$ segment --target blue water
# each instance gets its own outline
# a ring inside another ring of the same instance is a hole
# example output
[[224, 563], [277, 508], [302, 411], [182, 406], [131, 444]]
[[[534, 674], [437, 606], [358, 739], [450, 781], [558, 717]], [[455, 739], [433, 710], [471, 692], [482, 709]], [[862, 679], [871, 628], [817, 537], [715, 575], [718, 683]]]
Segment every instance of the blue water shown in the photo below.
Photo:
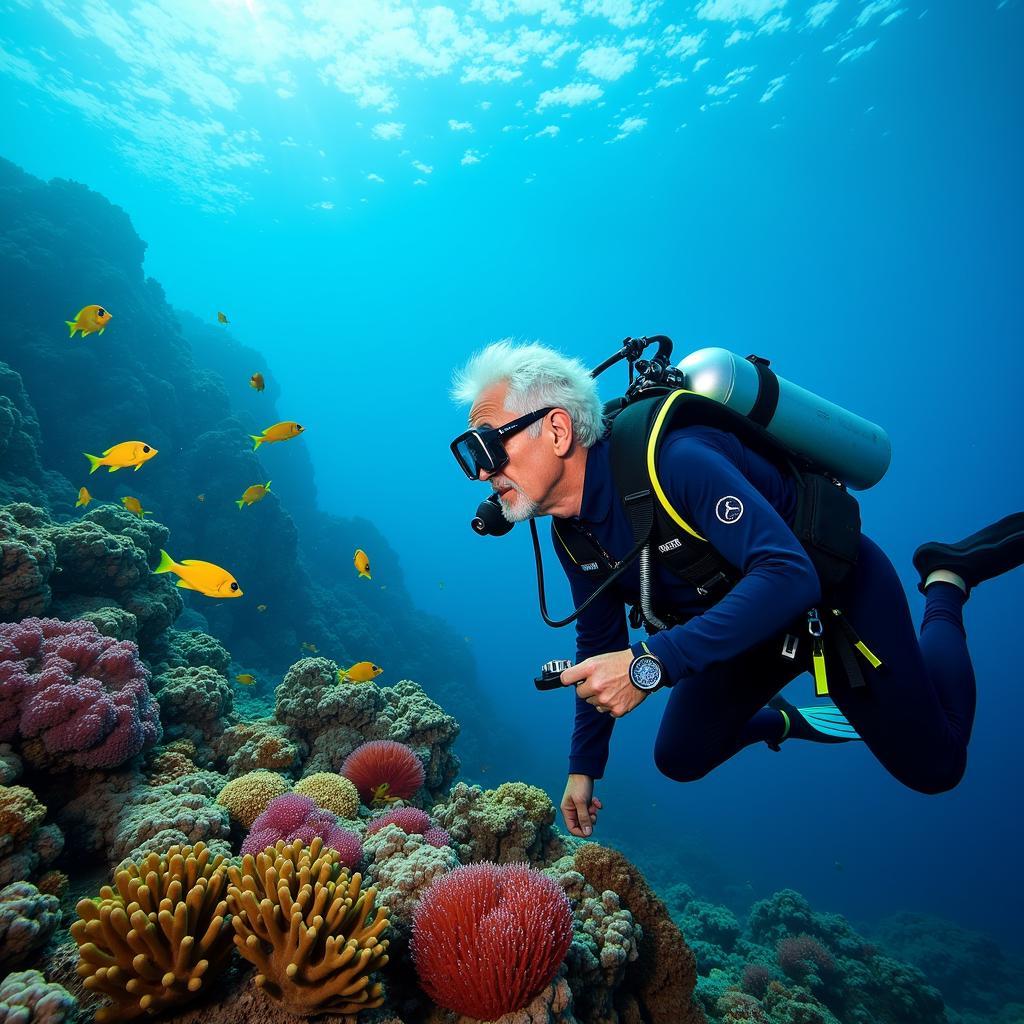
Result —
[[[396, 551], [412, 599], [469, 635], [482, 683], [502, 708], [494, 729], [528, 735], [516, 773], [560, 799], [573, 712], [569, 694], [538, 694], [530, 681], [540, 661], [573, 653], [572, 629], [555, 634], [539, 621], [527, 529], [498, 540], [476, 538], [467, 522], [483, 491], [462, 478], [446, 447], [466, 418], [446, 397], [452, 371], [477, 347], [504, 336], [545, 341], [596, 365], [628, 334], [668, 333], [679, 355], [710, 344], [769, 356], [779, 373], [885, 426], [895, 447], [889, 475], [861, 499], [865, 529], [890, 554], [920, 615], [910, 554], [923, 539], [954, 539], [1024, 505], [1020, 455], [1022, 355], [1022, 3], [1006, 2], [710, 0], [682, 5], [633, 2], [486, 2], [449, 8], [381, 4], [328, 15], [334, 4], [45, 2], [0, 4], [0, 97], [7, 118], [0, 153], [35, 175], [79, 180], [125, 208], [148, 247], [144, 266], [175, 305], [210, 322], [225, 309], [234, 335], [266, 357], [283, 417], [301, 419], [317, 479], [307, 504], [372, 521]], [[1019, 947], [1024, 833], [1019, 812], [1023, 570], [978, 589], [965, 611], [980, 693], [968, 774], [954, 793], [928, 798], [904, 790], [861, 748], [749, 749], [700, 783], [680, 785], [658, 776], [650, 754], [662, 702], [656, 697], [616, 725], [596, 838], [628, 837], [655, 852], [699, 848], [721, 881], [755, 897], [792, 885], [818, 906], [866, 923], [899, 909], [933, 912]], [[549, 604], [566, 615], [568, 595], [549, 549]], [[600, 381], [606, 399], [625, 381], [618, 367]]]

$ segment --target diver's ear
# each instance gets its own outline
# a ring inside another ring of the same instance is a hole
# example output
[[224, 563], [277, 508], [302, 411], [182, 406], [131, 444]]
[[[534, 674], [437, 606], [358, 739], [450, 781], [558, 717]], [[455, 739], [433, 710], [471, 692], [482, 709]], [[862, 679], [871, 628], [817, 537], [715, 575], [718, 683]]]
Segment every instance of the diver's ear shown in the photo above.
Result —
[[559, 408], [554, 408], [548, 417], [549, 429], [553, 432], [555, 454], [561, 456], [568, 454], [572, 447], [574, 436], [572, 420], [566, 410]]

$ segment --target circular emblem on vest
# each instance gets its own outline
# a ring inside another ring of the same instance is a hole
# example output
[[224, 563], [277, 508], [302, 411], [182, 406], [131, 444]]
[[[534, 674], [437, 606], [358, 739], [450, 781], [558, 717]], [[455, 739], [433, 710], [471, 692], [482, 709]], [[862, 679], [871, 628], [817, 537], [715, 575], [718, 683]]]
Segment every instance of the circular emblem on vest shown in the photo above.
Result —
[[739, 498], [730, 495], [722, 498], [717, 502], [715, 512], [717, 518], [724, 524], [732, 524], [738, 521], [742, 516], [744, 509], [743, 503]]

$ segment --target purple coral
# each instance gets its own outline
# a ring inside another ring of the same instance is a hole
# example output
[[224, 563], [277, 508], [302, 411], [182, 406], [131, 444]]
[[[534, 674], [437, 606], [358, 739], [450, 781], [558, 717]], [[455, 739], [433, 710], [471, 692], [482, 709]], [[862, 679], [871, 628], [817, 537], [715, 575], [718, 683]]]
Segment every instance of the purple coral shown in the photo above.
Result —
[[132, 642], [115, 640], [99, 633], [93, 623], [82, 620], [68, 622], [46, 618], [28, 618], [19, 623], [0, 625], [0, 742], [21, 739], [21, 756], [36, 767], [57, 770], [117, 767], [162, 737], [158, 706], [149, 689], [149, 673]]
[[831, 974], [835, 969], [835, 963], [831, 954], [819, 940], [806, 933], [801, 933], [795, 936], [787, 936], [778, 941], [776, 951], [779, 965], [788, 976], [801, 981], [811, 975], [822, 977]]
[[402, 807], [390, 810], [378, 815], [370, 821], [367, 827], [367, 834], [374, 834], [389, 824], [396, 825], [408, 834], [420, 834], [431, 845], [440, 848], [448, 845], [451, 838], [445, 829], [432, 825], [430, 817], [425, 811], [412, 807]]
[[308, 845], [317, 835], [323, 839], [325, 846], [337, 851], [343, 865], [353, 869], [362, 857], [362, 847], [358, 835], [340, 827], [334, 814], [318, 807], [311, 798], [300, 794], [286, 793], [271, 801], [264, 812], [256, 818], [242, 846], [242, 854], [257, 854], [281, 840], [289, 843], [297, 839]]

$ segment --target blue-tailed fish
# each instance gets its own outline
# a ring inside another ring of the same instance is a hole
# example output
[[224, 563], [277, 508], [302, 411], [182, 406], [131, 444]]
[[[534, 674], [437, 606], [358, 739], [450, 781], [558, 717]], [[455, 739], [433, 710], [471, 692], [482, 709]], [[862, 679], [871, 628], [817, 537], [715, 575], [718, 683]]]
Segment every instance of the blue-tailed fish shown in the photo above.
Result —
[[75, 507], [83, 506], [84, 507], [88, 505], [93, 499], [87, 488], [83, 486], [80, 489], [78, 493], [78, 498], [75, 504]]
[[157, 454], [158, 450], [141, 441], [124, 441], [108, 449], [99, 457], [83, 452], [90, 462], [90, 474], [94, 472], [101, 466], [106, 466], [109, 472], [114, 472], [121, 468], [133, 467], [137, 471], [142, 465]]
[[236, 504], [240, 510], [246, 505], [251, 505], [263, 499], [270, 490], [271, 481], [269, 480], [264, 484], [256, 484], [252, 485], [246, 489], [241, 498], [236, 501]]
[[102, 334], [112, 317], [109, 311], [100, 305], [92, 304], [82, 308], [73, 320], [65, 321], [70, 330], [70, 337], [74, 337], [76, 331], [81, 331], [82, 337], [95, 332]]
[[287, 440], [297, 436], [303, 432], [304, 428], [295, 421], [282, 421], [265, 429], [261, 435], [249, 435], [254, 442], [254, 451], [263, 443], [273, 443]]
[[180, 588], [194, 590], [212, 598], [231, 598], [240, 597], [243, 593], [234, 577], [220, 566], [204, 561], [189, 559], [184, 560], [180, 563], [175, 562], [167, 552], [161, 549], [161, 560], [154, 573], [172, 572], [180, 577], [176, 585]]
[[370, 572], [370, 563], [367, 555], [361, 548], [355, 551], [353, 562], [360, 578], [372, 579]]

